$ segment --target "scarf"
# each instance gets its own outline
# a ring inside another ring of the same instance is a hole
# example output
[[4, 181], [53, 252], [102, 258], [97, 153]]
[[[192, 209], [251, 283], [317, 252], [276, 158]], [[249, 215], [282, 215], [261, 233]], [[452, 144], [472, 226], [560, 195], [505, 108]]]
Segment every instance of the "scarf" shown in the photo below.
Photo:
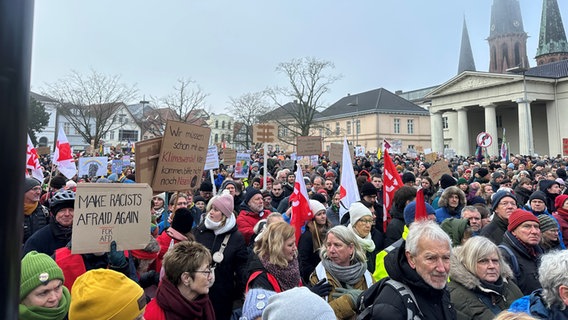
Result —
[[231, 230], [236, 224], [236, 219], [234, 214], [231, 214], [229, 218], [225, 221], [225, 226], [221, 226], [222, 222], [215, 222], [210, 219], [209, 215], [206, 215], [205, 218], [204, 223], [206, 228], [210, 230], [213, 230], [215, 235], [218, 235], [223, 234]]
[[183, 297], [177, 287], [170, 282], [165, 278], [163, 278], [156, 292], [156, 301], [158, 305], [165, 313], [166, 319], [171, 320], [203, 319], [206, 320], [215, 320], [215, 316], [212, 304], [208, 296], [209, 295], [200, 295], [195, 300], [190, 301]]
[[301, 283], [301, 278], [299, 270], [299, 266], [297, 257], [295, 257], [293, 261], [288, 263], [288, 267], [283, 267], [273, 264], [268, 260], [268, 256], [260, 257], [260, 261], [269, 273], [271, 274], [277, 279], [282, 291], [288, 290], [297, 286]]
[[527, 245], [513, 234], [511, 232], [511, 236], [518, 241], [519, 244], [526, 249], [527, 253], [532, 257], [538, 257], [539, 254], [537, 252], [534, 246]]
[[349, 223], [348, 228], [352, 230], [356, 237], [359, 243], [364, 250], [368, 252], [373, 252], [375, 249], [375, 244], [371, 237], [371, 232], [369, 232], [367, 236], [364, 238], [361, 237], [351, 224], [350, 225]]
[[71, 299], [70, 298], [70, 294], [67, 288], [63, 286], [62, 289], [62, 297], [60, 301], [58, 306], [54, 308], [49, 308], [34, 306], [26, 306], [20, 303], [19, 306], [19, 320], [60, 320], [65, 319], [68, 313], [69, 308]]
[[563, 216], [568, 216], [568, 211], [562, 208], [558, 208], [557, 211], [557, 213]]
[[55, 239], [60, 240], [62, 240], [71, 241], [72, 231], [72, 226], [66, 227], [65, 227], [61, 225], [54, 219], [53, 219], [50, 224], [50, 228], [53, 234]]
[[486, 292], [489, 290], [494, 292], [500, 295], [504, 295], [504, 284], [503, 279], [504, 278], [500, 277], [499, 278], [496, 282], [492, 283], [488, 282], [484, 280], [480, 279], [480, 284], [479, 289]]
[[27, 216], [31, 215], [35, 210], [38, 206], [39, 204], [40, 203], [36, 202], [31, 204], [24, 203], [24, 214]]
[[323, 259], [322, 263], [326, 271], [330, 273], [333, 277], [342, 283], [349, 285], [355, 285], [363, 277], [365, 272], [367, 269], [367, 265], [359, 261], [351, 265], [344, 267], [336, 264], [328, 259]]

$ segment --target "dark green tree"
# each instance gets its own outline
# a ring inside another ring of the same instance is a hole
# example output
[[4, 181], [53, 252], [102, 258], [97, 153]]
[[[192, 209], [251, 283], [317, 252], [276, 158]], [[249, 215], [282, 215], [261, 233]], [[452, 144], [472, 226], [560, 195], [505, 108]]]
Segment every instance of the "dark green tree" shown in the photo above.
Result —
[[36, 133], [41, 132], [48, 124], [50, 116], [48, 112], [46, 112], [45, 107], [42, 103], [31, 97], [30, 98], [30, 105], [28, 125], [28, 133], [33, 144], [37, 146], [37, 140]]

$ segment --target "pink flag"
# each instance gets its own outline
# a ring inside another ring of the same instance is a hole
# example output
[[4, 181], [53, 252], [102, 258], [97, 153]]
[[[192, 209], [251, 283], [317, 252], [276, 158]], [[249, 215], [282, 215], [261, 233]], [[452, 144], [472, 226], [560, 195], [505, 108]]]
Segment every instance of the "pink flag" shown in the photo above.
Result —
[[39, 162], [39, 158], [36, 150], [33, 145], [28, 133], [27, 142], [27, 146], [26, 165], [26, 169], [30, 169], [32, 177], [33, 177], [43, 183], [44, 176]]
[[301, 229], [305, 224], [305, 223], [313, 218], [313, 214], [310, 209], [308, 200], [308, 196], [306, 186], [303, 178], [302, 171], [300, 166], [298, 166], [295, 175], [296, 176], [293, 193], [290, 196], [290, 201], [292, 201], [292, 210], [291, 225], [295, 227], [296, 231], [296, 243], [298, 243], [301, 233]]
[[340, 187], [340, 202], [339, 213], [340, 221], [343, 216], [348, 210], [352, 203], [360, 201], [359, 190], [358, 191], [355, 175], [353, 170], [352, 157], [350, 153], [346, 138], [344, 138], [343, 151], [341, 166]]
[[388, 148], [385, 148], [384, 156], [383, 191], [383, 222], [384, 230], [386, 230], [387, 224], [387, 218], [390, 214], [389, 212], [392, 206], [395, 191], [399, 189], [403, 184], [400, 176], [391, 158], [389, 153]]
[[59, 170], [63, 175], [69, 179], [72, 179], [75, 174], [77, 173], [77, 169], [73, 159], [72, 154], [71, 148], [68, 140], [63, 129], [60, 126], [58, 133], [55, 152], [54, 154], [53, 163], [57, 165]]

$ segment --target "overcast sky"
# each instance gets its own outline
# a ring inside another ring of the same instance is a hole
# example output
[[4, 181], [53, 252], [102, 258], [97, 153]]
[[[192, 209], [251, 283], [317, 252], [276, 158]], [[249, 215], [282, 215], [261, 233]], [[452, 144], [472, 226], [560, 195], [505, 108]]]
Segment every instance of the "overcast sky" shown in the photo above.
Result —
[[[349, 93], [357, 93], [382, 87], [390, 91], [402, 90], [407, 91], [440, 84], [457, 74], [463, 16], [467, 22], [477, 70], [488, 71], [489, 51], [487, 41], [492, 0], [393, 0], [389, 1], [373, 0], [348, 1], [328, 0], [199, 0], [122, 0], [116, 1], [36, 0], [35, 9], [31, 88], [40, 94], [51, 83], [67, 75], [72, 69], [85, 74], [91, 69], [110, 75], [120, 75], [123, 82], [136, 85], [140, 94], [135, 103], [144, 96], [162, 97], [170, 93], [178, 78], [192, 78], [208, 94], [207, 103], [215, 113], [225, 112], [230, 98], [285, 83], [285, 78], [274, 71], [278, 63], [309, 56], [333, 62], [336, 66], [333, 72], [344, 77], [333, 85], [324, 102], [329, 105]], [[529, 36], [527, 48], [531, 66], [535, 65], [534, 56], [537, 49], [542, 0], [520, 0], [524, 27]], [[560, 9], [566, 25], [568, 4], [559, 1]]]

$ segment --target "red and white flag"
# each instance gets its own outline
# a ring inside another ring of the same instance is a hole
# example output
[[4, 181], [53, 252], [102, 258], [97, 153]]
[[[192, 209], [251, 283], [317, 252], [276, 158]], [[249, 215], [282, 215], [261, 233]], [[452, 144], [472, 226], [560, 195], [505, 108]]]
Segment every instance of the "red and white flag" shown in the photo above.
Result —
[[296, 239], [296, 243], [298, 243], [301, 234], [301, 230], [305, 223], [313, 218], [313, 214], [310, 209], [309, 204], [307, 191], [303, 176], [301, 167], [298, 165], [295, 175], [296, 176], [293, 193], [290, 196], [290, 200], [292, 203], [292, 208], [291, 225], [295, 227], [296, 231], [295, 233]]
[[355, 202], [360, 201], [359, 191], [357, 185], [355, 175], [353, 170], [352, 157], [347, 142], [346, 138], [344, 138], [343, 150], [341, 166], [340, 187], [340, 198], [339, 217], [340, 221], [344, 214], [348, 211], [351, 204]]
[[388, 150], [385, 146], [384, 155], [383, 192], [383, 224], [384, 230], [386, 230], [389, 213], [393, 202], [394, 194], [403, 184], [400, 176], [391, 158]]
[[75, 174], [77, 173], [77, 169], [73, 158], [71, 148], [68, 140], [63, 129], [60, 126], [58, 133], [55, 152], [54, 154], [53, 163], [57, 165], [59, 170], [63, 175], [69, 179], [72, 179]]
[[30, 169], [32, 177], [42, 182], [44, 178], [43, 171], [41, 167], [39, 162], [39, 158], [36, 150], [33, 145], [29, 135], [29, 133], [27, 138], [26, 165], [26, 169]]

